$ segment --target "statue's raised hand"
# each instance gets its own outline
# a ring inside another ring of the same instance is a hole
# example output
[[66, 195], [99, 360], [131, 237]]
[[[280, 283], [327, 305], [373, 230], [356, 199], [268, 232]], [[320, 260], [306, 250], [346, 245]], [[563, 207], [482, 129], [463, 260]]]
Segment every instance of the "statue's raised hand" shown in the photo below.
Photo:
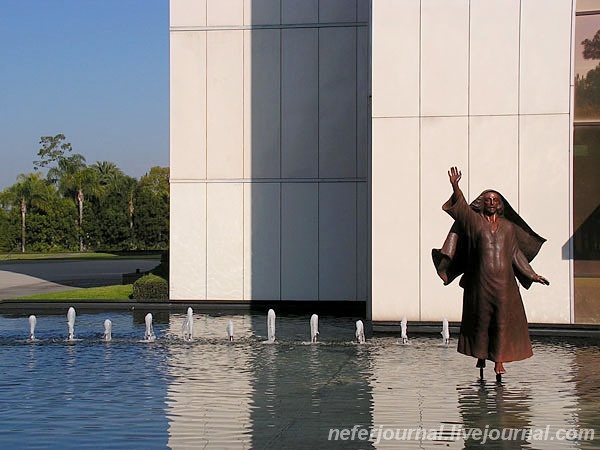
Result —
[[453, 187], [458, 186], [458, 182], [459, 182], [462, 176], [461, 172], [459, 171], [457, 167], [451, 167], [448, 173], [449, 178], [450, 182]]

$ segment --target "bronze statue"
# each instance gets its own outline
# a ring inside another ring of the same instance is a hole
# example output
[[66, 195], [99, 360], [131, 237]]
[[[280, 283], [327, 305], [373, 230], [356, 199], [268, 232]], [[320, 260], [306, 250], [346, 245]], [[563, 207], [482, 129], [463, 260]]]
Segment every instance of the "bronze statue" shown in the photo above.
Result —
[[503, 363], [526, 359], [532, 355], [526, 315], [515, 276], [527, 290], [533, 282], [549, 285], [548, 280], [534, 272], [529, 262], [535, 257], [545, 240], [534, 232], [520, 217], [501, 194], [493, 190], [486, 190], [469, 205], [466, 201], [458, 185], [462, 174], [456, 167], [452, 167], [448, 173], [453, 190], [452, 196], [442, 207], [455, 221], [441, 249], [432, 251], [433, 262], [439, 275], [446, 285], [462, 274], [460, 285], [464, 290], [461, 328], [457, 352], [475, 357], [482, 374], [486, 359], [494, 362], [498, 381], [505, 372]]

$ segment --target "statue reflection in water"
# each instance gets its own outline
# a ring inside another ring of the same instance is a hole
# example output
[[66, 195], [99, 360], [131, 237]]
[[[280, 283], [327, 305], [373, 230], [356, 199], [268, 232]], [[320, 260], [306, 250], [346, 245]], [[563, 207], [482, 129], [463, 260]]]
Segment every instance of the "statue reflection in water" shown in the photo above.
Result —
[[[532, 428], [530, 409], [531, 401], [529, 390], [512, 388], [500, 383], [488, 384], [478, 382], [468, 386], [457, 386], [458, 396], [458, 408], [463, 420], [462, 429], [465, 449], [477, 448], [496, 449], [513, 449], [530, 448], [532, 433], [537, 431]], [[480, 429], [480, 435], [476, 434]]]

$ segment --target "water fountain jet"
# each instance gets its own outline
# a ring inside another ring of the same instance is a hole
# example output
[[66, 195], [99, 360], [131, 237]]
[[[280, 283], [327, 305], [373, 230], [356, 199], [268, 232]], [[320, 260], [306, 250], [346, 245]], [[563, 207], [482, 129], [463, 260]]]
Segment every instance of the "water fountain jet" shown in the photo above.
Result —
[[442, 335], [444, 344], [448, 346], [450, 338], [449, 325], [448, 321], [445, 317], [443, 320], [441, 335]]
[[226, 328], [228, 339], [229, 341], [233, 341], [233, 333], [234, 331], [233, 324], [232, 320], [229, 320]]
[[401, 336], [402, 342], [403, 344], [407, 344], [409, 341], [408, 342], [407, 331], [407, 321], [406, 316], [404, 316], [401, 322]]
[[182, 329], [183, 339], [188, 342], [193, 340], [193, 309], [190, 307], [188, 307], [187, 312], [187, 316], [183, 324]]
[[267, 315], [267, 333], [268, 337], [267, 340], [270, 344], [275, 342], [275, 325], [276, 315], [273, 309], [269, 309]]
[[32, 341], [36, 340], [35, 339], [35, 328], [37, 321], [36, 317], [35, 315], [31, 315], [29, 316], [30, 334], [29, 339]]
[[318, 315], [314, 313], [311, 317], [310, 321], [311, 337], [311, 342], [313, 343], [317, 343], [319, 333], [318, 328]]
[[145, 331], [144, 340], [148, 342], [154, 342], [156, 338], [155, 333], [154, 335], [153, 327], [152, 323], [153, 317], [151, 313], [147, 313], [145, 317], [145, 324], [146, 328]]
[[67, 315], [68, 333], [68, 340], [70, 341], [74, 340], [74, 329], [76, 314], [75, 310], [73, 307], [69, 307]]
[[108, 342], [112, 340], [112, 322], [108, 319], [107, 318], [104, 322], [104, 329], [103, 340]]
[[363, 345], [366, 341], [364, 333], [364, 325], [362, 321], [363, 320], [357, 320], [356, 323], [356, 328], [355, 335], [358, 343]]

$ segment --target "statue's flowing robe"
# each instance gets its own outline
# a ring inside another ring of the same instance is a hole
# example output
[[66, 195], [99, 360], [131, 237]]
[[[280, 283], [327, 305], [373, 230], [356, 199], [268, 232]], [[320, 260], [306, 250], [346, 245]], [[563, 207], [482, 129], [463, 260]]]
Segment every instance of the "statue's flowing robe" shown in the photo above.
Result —
[[442, 207], [455, 221], [442, 248], [432, 252], [435, 268], [446, 285], [461, 274], [460, 286], [464, 289], [462, 318], [458, 349], [460, 353], [478, 358], [499, 362], [507, 362], [525, 359], [532, 355], [526, 315], [515, 276], [526, 289], [531, 285], [535, 273], [529, 263], [535, 256], [545, 240], [535, 233], [518, 215], [500, 193], [504, 207], [503, 215], [499, 215], [497, 231], [493, 231], [483, 212], [483, 197], [488, 191], [484, 191], [471, 205], [467, 204], [462, 192], [458, 191]]

